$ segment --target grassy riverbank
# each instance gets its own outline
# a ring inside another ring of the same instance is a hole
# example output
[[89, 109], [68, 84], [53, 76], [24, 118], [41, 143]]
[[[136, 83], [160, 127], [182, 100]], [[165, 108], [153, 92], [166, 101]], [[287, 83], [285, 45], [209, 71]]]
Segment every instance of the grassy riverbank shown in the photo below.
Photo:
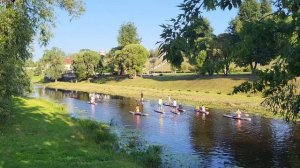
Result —
[[103, 124], [87, 120], [77, 120], [70, 118], [64, 107], [40, 99], [20, 98], [14, 98], [13, 113], [9, 120], [5, 123], [0, 124], [0, 168], [17, 167], [41, 167], [45, 168], [49, 167], [111, 167], [148, 167], [152, 161], [153, 165], [157, 165], [155, 158], [159, 155], [153, 151], [149, 152], [137, 153], [130, 155], [123, 152], [116, 152], [117, 145], [117, 141], [115, 136], [109, 132], [109, 127]]
[[252, 80], [254, 77], [250, 75], [234, 75], [226, 77], [222, 76], [206, 77], [201, 77], [193, 75], [175, 75], [173, 76], [159, 76], [150, 78], [124, 79], [106, 78], [97, 80], [96, 83], [89, 83], [85, 82], [73, 83], [60, 82], [47, 84], [48, 87], [60, 89], [105, 93], [115, 95], [120, 95], [122, 96], [139, 98], [142, 90], [146, 99], [156, 99], [160, 97], [166, 99], [168, 95], [182, 103], [194, 105], [204, 104], [209, 107], [214, 108], [220, 108], [228, 110], [233, 110], [240, 109], [245, 110], [250, 113], [257, 114], [267, 117], [274, 117], [272, 113], [266, 111], [260, 104], [264, 100], [258, 95], [248, 95], [244, 94], [232, 95], [230, 94], [234, 87], [247, 80]]

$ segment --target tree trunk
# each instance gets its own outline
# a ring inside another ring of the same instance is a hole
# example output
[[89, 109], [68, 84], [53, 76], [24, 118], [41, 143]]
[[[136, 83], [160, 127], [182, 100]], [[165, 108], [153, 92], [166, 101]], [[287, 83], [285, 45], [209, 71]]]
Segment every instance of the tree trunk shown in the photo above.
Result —
[[[252, 74], [256, 74], [255, 73], [257, 66], [257, 62], [252, 62], [250, 65], [251, 70]], [[254, 64], [253, 65], [253, 63], [254, 63]]]
[[55, 84], [57, 81], [57, 79], [55, 79]]
[[227, 64], [225, 65], [224, 74], [226, 76], [228, 76], [229, 72], [229, 64]]
[[124, 75], [125, 73], [124, 68], [122, 66], [120, 70], [120, 75]]

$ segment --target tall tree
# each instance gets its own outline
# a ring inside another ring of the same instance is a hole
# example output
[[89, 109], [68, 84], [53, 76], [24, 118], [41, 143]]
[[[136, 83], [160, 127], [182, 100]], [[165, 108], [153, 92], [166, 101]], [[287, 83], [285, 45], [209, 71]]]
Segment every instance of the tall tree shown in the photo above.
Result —
[[78, 77], [80, 81], [81, 80], [94, 77], [95, 76], [97, 71], [99, 72], [98, 69], [101, 65], [102, 64], [102, 60], [100, 55], [98, 52], [90, 50], [81, 50], [81, 52], [77, 55], [75, 56], [73, 61], [72, 66]]
[[148, 57], [150, 54], [148, 50], [141, 45], [139, 44], [132, 44], [125, 46], [122, 50], [120, 54], [122, 57], [126, 58], [125, 61], [126, 69], [130, 75], [132, 75], [136, 76], [137, 71], [138, 72], [142, 72], [142, 70]]
[[72, 18], [78, 16], [84, 11], [81, 0], [54, 0], [48, 1], [26, 0], [2, 0], [0, 3], [0, 107], [1, 105], [0, 116], [2, 107], [7, 107], [7, 105], [3, 105], [3, 102], [9, 102], [12, 96], [22, 95], [26, 91], [28, 91], [30, 82], [29, 78], [24, 71], [24, 67], [25, 61], [31, 57], [30, 45], [32, 42], [34, 36], [38, 36], [41, 44], [46, 45], [51, 35], [51, 29], [55, 24], [55, 14], [54, 9], [57, 7], [66, 10]]
[[237, 40], [237, 36], [235, 34], [229, 33], [221, 33], [223, 34], [219, 34], [216, 39], [217, 43], [217, 48], [219, 48], [221, 53], [220, 64], [221, 68], [226, 76], [229, 74], [229, 67], [232, 61], [233, 61], [232, 54], [233, 47]]
[[126, 45], [133, 44], [140, 44], [141, 40], [138, 35], [137, 29], [133, 22], [129, 22], [125, 24], [122, 24], [119, 30], [118, 41], [119, 46], [121, 47], [125, 47]]
[[[235, 50], [236, 50], [234, 54], [237, 65], [244, 66], [249, 66], [254, 73], [258, 64], [263, 65], [269, 64], [272, 59], [276, 56], [276, 50], [275, 46], [276, 41], [274, 33], [275, 29], [271, 27], [274, 25], [274, 21], [270, 18], [264, 16], [272, 12], [269, 2], [266, 0], [262, 1], [263, 4], [258, 3], [256, 0], [245, 0], [242, 4], [239, 10], [238, 16], [236, 19], [235, 23], [241, 23], [238, 28], [234, 28], [240, 40], [237, 44]], [[269, 41], [266, 44], [266, 39]]]
[[55, 47], [50, 50], [45, 50], [44, 54], [41, 60], [46, 68], [46, 75], [53, 80], [57, 81], [57, 79], [61, 78], [63, 73], [65, 72], [64, 58], [65, 54], [61, 49]]

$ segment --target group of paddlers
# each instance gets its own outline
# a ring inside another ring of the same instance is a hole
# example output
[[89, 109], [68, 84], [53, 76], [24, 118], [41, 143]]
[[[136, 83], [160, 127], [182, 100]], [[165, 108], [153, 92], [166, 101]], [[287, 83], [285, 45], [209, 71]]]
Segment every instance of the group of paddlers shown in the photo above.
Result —
[[95, 93], [89, 93], [89, 104], [93, 104], [94, 105], [98, 103], [96, 102], [101, 100], [99, 99], [110, 99], [110, 96], [108, 95], [104, 95], [100, 96], [102, 95]]
[[[157, 111], [159, 111], [163, 112], [164, 110], [163, 105], [171, 107], [176, 111], [181, 111], [183, 110], [183, 106], [180, 104], [178, 105], [176, 100], [174, 99], [172, 100], [170, 95], [168, 95], [167, 101], [168, 102], [164, 103], [162, 98], [161, 96], [158, 100], [158, 107]], [[140, 113], [140, 103], [138, 100], [135, 108], [135, 112], [137, 113]], [[202, 110], [200, 111], [206, 112], [206, 109], [204, 105], [202, 105], [200, 109], [200, 107], [196, 108], [198, 110]], [[141, 93], [141, 100], [139, 101], [143, 102], [145, 101], [144, 99], [144, 95], [142, 91]]]
[[[164, 103], [162, 98], [161, 96], [158, 100], [158, 107], [157, 111], [164, 112], [164, 107], [163, 109], [164, 104], [166, 106], [172, 107], [174, 110], [175, 111], [181, 111], [183, 110], [183, 106], [180, 104], [178, 105], [176, 100], [174, 99], [172, 100], [170, 95], [168, 95], [167, 102]], [[205, 106], [203, 105], [199, 106], [199, 105], [195, 107], [195, 111], [197, 112], [197, 111], [208, 114], [208, 113]], [[238, 109], [235, 113], [234, 117], [237, 118], [241, 118], [241, 116], [242, 112], [239, 110]], [[135, 111], [136, 113], [140, 113], [140, 103], [141, 102], [137, 103], [136, 108], [135, 106]], [[139, 101], [143, 102], [145, 101], [143, 92], [141, 92], [141, 100]]]

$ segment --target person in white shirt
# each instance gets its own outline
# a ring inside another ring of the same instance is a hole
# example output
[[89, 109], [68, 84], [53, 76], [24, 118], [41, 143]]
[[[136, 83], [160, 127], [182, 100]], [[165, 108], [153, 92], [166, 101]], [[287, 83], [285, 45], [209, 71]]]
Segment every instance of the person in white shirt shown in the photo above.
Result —
[[204, 112], [206, 112], [206, 109], [204, 105], [201, 106], [201, 111]]

